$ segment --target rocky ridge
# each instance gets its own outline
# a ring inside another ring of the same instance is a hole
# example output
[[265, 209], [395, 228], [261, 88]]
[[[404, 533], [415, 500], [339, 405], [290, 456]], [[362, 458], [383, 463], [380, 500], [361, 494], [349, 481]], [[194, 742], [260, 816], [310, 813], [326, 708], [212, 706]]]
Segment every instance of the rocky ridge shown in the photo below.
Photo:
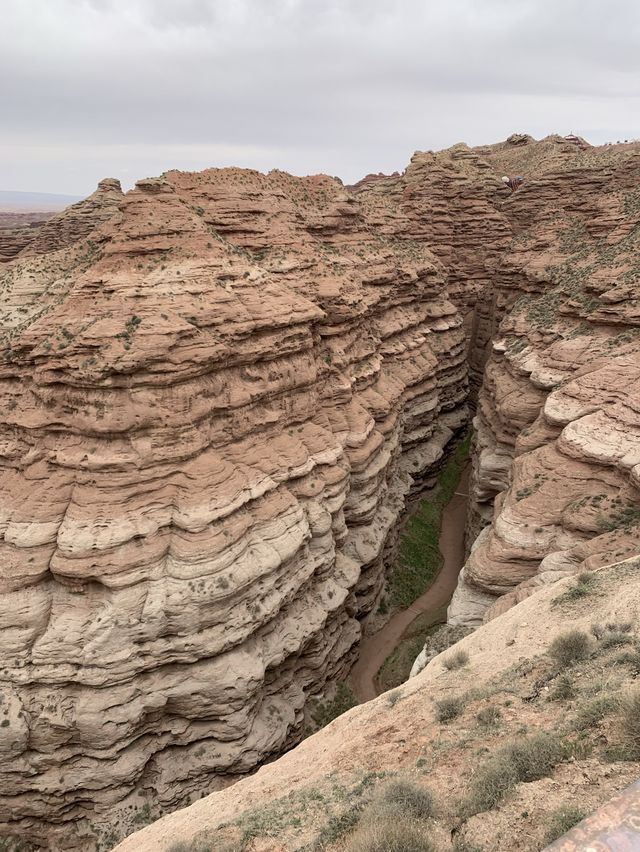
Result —
[[40, 254], [56, 251], [71, 245], [86, 236], [103, 222], [112, 217], [117, 211], [122, 192], [119, 180], [107, 178], [101, 181], [93, 194], [58, 213], [0, 213], [0, 263], [8, 262], [16, 257]]
[[0, 210], [0, 264], [8, 262], [18, 255], [25, 246], [34, 239], [36, 230], [54, 214], [47, 212], [12, 212]]

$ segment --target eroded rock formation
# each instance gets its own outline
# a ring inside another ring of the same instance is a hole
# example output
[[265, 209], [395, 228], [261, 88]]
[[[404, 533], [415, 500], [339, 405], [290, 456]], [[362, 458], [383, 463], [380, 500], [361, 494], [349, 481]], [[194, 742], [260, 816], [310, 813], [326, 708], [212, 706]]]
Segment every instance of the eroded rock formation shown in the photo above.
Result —
[[7, 262], [19, 256], [42, 254], [58, 250], [71, 245], [86, 236], [101, 223], [108, 220], [117, 211], [122, 192], [119, 180], [107, 178], [101, 181], [93, 194], [58, 213], [20, 213], [4, 214], [0, 212], [0, 263]]
[[[2, 272], [2, 532], [2, 696], [0, 817], [5, 831], [51, 848], [106, 848], [141, 822], [228, 784], [301, 738], [307, 700], [347, 672], [355, 657], [363, 623], [380, 599], [407, 497], [431, 483], [447, 443], [467, 422], [467, 371], [477, 400], [469, 536], [475, 542], [450, 611], [450, 621], [473, 625], [498, 614], [548, 581], [638, 553], [640, 430], [638, 305], [639, 157], [632, 146], [584, 150], [557, 136], [537, 143], [521, 133], [496, 146], [416, 154], [403, 175], [374, 175], [348, 190], [335, 179], [229, 169], [146, 178], [125, 195], [109, 180], [90, 199], [53, 218]], [[512, 195], [499, 176], [524, 173], [523, 187]]]
[[335, 180], [226, 170], [146, 179], [125, 195], [104, 186], [113, 204], [105, 222], [82, 240], [85, 202], [44, 226], [36, 243], [3, 271], [2, 450], [2, 693], [7, 723], [0, 728], [0, 807], [4, 830], [52, 848], [105, 846], [137, 824], [141, 814], [167, 811], [248, 771], [300, 738], [306, 699], [349, 668], [356, 652], [360, 622], [378, 598], [407, 492], [432, 476], [447, 442], [466, 421], [467, 372], [462, 318], [447, 296], [442, 265], [426, 248], [410, 241], [395, 243], [367, 225], [357, 202]]

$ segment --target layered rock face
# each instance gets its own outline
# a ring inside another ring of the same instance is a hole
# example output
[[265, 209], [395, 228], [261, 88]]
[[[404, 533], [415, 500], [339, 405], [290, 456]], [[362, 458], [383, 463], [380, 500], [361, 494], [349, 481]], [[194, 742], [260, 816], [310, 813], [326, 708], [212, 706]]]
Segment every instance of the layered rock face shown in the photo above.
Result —
[[0, 814], [3, 831], [52, 848], [106, 848], [141, 821], [226, 784], [299, 739], [307, 697], [347, 670], [356, 652], [362, 619], [378, 599], [406, 493], [431, 478], [448, 440], [466, 421], [467, 372], [462, 317], [447, 297], [444, 269], [435, 256], [417, 242], [391, 240], [367, 222], [358, 204], [336, 180], [224, 170], [150, 178], [122, 197], [115, 185], [102, 186], [104, 222], [83, 239], [86, 218], [75, 204], [66, 222], [50, 220], [27, 250], [0, 273], [2, 296], [2, 434], [2, 696]]
[[[474, 422], [476, 434], [470, 527], [476, 532], [491, 521], [476, 540], [448, 616], [453, 623], [473, 624], [496, 615], [540, 585], [570, 573], [613, 562], [640, 551], [640, 199], [637, 188], [640, 171], [640, 153], [631, 146], [580, 151], [554, 139], [531, 146], [530, 164], [534, 172], [503, 207], [516, 235], [496, 277], [496, 315], [505, 317], [493, 345]], [[495, 157], [518, 157], [520, 166], [526, 163], [524, 149], [515, 154], [496, 149]]]
[[467, 338], [471, 388], [474, 398], [480, 386], [488, 345], [495, 331], [494, 289], [493, 284], [498, 266], [512, 236], [511, 224], [500, 208], [511, 192], [501, 183], [499, 174], [475, 151], [462, 143], [442, 152], [416, 152], [402, 176], [366, 178], [354, 188], [369, 223], [398, 240], [411, 239], [429, 247], [445, 265], [448, 295], [464, 316]]

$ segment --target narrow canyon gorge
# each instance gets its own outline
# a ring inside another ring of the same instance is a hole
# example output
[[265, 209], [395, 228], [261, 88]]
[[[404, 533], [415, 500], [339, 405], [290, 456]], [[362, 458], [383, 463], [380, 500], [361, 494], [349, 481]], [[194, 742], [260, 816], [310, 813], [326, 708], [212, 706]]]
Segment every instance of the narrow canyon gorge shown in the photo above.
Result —
[[[233, 168], [143, 178], [126, 194], [115, 179], [103, 179], [93, 195], [31, 228], [0, 229], [2, 503], [0, 729], [0, 834], [35, 848], [63, 850], [164, 850], [207, 831], [211, 849], [341, 849], [307, 834], [255, 834], [233, 847], [237, 814], [335, 773], [389, 772], [432, 752], [411, 750], [426, 699], [469, 675], [446, 672], [425, 647], [399, 700], [379, 696], [307, 739], [310, 708], [342, 685], [387, 619], [404, 618], [396, 640], [413, 620], [389, 604], [389, 580], [400, 571], [403, 527], [456, 451], [471, 433], [465, 533], [449, 531], [465, 560], [448, 610], [447, 623], [468, 633], [459, 644], [478, 660], [474, 681], [488, 683], [541, 648], [542, 634], [564, 623], [552, 599], [585, 572], [601, 577], [600, 618], [622, 618], [638, 608], [640, 535], [640, 144], [588, 147], [554, 135], [540, 141], [516, 133], [500, 144], [415, 153], [402, 175], [371, 175], [351, 187], [327, 176], [300, 177]], [[436, 603], [447, 604], [458, 567], [444, 562], [450, 585]], [[506, 174], [526, 177], [515, 192], [502, 179]], [[615, 779], [606, 778], [601, 797], [613, 794]], [[446, 831], [440, 849], [454, 848]]]

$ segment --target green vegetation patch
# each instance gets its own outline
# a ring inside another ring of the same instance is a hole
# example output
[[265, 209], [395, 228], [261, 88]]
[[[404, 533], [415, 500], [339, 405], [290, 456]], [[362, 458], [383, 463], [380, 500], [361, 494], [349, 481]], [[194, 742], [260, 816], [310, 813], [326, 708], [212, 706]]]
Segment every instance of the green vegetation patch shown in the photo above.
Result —
[[333, 698], [327, 701], [322, 702], [318, 701], [313, 704], [311, 711], [312, 718], [318, 729], [322, 728], [359, 703], [349, 686], [346, 683], [342, 682], [337, 685], [336, 692]]
[[579, 808], [572, 806], [564, 806], [549, 814], [549, 820], [545, 838], [545, 843], [550, 844], [567, 832], [586, 817], [586, 812]]
[[[398, 686], [407, 680], [414, 662], [423, 649], [428, 637], [432, 636], [442, 629], [442, 623], [446, 618], [446, 607], [442, 607], [437, 613], [424, 613], [416, 618], [394, 650], [384, 662], [377, 676], [378, 687], [381, 692], [385, 692]], [[449, 646], [445, 645], [442, 650]]]
[[576, 584], [560, 595], [552, 600], [552, 605], [560, 605], [566, 603], [570, 603], [576, 600], [580, 599], [593, 593], [596, 587], [596, 580], [594, 575], [589, 572], [583, 572], [577, 576]]
[[418, 508], [407, 520], [401, 539], [397, 563], [389, 579], [388, 585], [390, 602], [394, 607], [405, 609], [424, 593], [441, 569], [443, 559], [439, 549], [439, 542], [442, 514], [445, 507], [454, 494], [468, 460], [471, 437], [470, 433], [458, 446], [452, 456], [439, 472], [437, 485], [432, 495], [420, 501]]

